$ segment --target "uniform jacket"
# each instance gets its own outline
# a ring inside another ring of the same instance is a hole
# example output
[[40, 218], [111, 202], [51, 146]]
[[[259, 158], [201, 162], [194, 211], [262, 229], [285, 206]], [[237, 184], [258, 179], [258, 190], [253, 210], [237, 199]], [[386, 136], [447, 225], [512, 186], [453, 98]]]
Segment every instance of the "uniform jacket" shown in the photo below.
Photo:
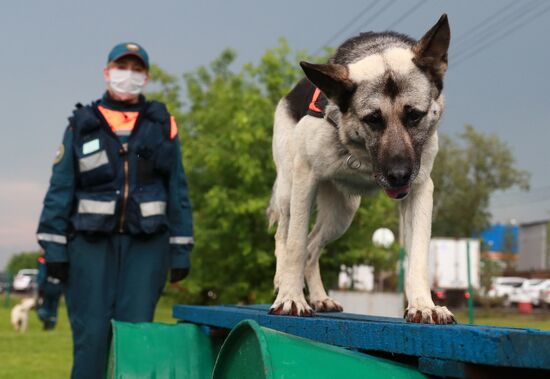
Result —
[[46, 195], [38, 229], [37, 238], [45, 253], [47, 262], [59, 262], [68, 261], [67, 242], [72, 233], [79, 232], [91, 234], [125, 233], [140, 236], [169, 232], [172, 268], [184, 268], [190, 266], [189, 255], [193, 243], [191, 209], [186, 178], [181, 159], [181, 149], [179, 140], [171, 130], [171, 116], [162, 103], [141, 99], [138, 116], [128, 138], [122, 138], [113, 131], [101, 108], [99, 100], [87, 106], [78, 105], [71, 118], [55, 161], [48, 191]]

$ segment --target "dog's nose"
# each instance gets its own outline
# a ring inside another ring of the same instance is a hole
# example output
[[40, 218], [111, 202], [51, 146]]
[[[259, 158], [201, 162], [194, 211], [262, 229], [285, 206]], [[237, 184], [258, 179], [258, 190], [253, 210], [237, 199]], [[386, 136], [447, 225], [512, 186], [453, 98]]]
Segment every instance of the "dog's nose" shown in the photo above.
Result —
[[389, 169], [387, 175], [387, 179], [391, 187], [402, 187], [408, 185], [411, 175], [411, 170], [405, 165], [396, 165]]

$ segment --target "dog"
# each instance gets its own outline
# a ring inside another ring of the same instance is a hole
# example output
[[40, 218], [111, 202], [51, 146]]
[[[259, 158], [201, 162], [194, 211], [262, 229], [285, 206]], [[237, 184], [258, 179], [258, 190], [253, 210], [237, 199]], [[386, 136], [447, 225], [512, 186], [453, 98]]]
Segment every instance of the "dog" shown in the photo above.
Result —
[[28, 326], [28, 322], [29, 314], [30, 310], [34, 308], [36, 304], [36, 298], [24, 298], [21, 302], [13, 307], [11, 313], [11, 323], [15, 331], [22, 333], [26, 332]]
[[[319, 257], [324, 245], [341, 237], [348, 228], [360, 204], [360, 197], [381, 189], [390, 197], [400, 201], [400, 216], [408, 262], [405, 290], [408, 302], [405, 318], [408, 322], [446, 324], [455, 322], [454, 315], [445, 307], [435, 306], [430, 294], [428, 279], [428, 258], [433, 200], [433, 184], [430, 174], [438, 149], [437, 127], [444, 109], [443, 78], [448, 65], [447, 53], [450, 41], [450, 29], [446, 13], [419, 41], [395, 32], [363, 33], [344, 42], [326, 64], [300, 63], [306, 77], [281, 99], [275, 111], [272, 147], [277, 174], [267, 213], [270, 225], [277, 224], [275, 239], [276, 270], [274, 284], [277, 296], [270, 310], [270, 314], [308, 316], [315, 312], [343, 311], [342, 306], [327, 295], [322, 283], [319, 266]], [[315, 225], [309, 233], [310, 216], [315, 205], [317, 213]], [[304, 295], [304, 278], [309, 290], [309, 304]]]

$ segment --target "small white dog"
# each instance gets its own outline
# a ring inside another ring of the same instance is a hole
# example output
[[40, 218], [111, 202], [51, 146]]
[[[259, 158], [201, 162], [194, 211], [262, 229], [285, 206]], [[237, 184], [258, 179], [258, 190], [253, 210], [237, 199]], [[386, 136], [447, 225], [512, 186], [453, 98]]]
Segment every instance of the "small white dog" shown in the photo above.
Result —
[[14, 306], [11, 312], [11, 323], [15, 331], [22, 333], [26, 331], [28, 326], [28, 319], [30, 310], [35, 307], [36, 303], [36, 298], [24, 298], [20, 303]]

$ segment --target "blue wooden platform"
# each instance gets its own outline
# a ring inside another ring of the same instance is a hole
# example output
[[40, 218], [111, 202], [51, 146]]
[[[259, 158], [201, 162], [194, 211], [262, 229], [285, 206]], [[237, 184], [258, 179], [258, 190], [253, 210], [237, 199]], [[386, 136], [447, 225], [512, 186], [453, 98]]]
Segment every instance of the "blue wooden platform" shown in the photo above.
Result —
[[431, 325], [407, 323], [401, 319], [342, 313], [317, 314], [313, 317], [272, 316], [267, 313], [268, 305], [240, 306], [206, 306], [174, 305], [173, 315], [177, 320], [220, 328], [232, 328], [243, 319], [251, 319], [266, 327], [321, 342], [370, 352], [414, 358], [420, 370], [433, 375], [457, 377], [464, 377], [468, 367], [475, 366], [527, 369], [535, 369], [540, 376], [541, 370], [550, 370], [550, 332], [533, 329], [506, 328], [469, 325]]

